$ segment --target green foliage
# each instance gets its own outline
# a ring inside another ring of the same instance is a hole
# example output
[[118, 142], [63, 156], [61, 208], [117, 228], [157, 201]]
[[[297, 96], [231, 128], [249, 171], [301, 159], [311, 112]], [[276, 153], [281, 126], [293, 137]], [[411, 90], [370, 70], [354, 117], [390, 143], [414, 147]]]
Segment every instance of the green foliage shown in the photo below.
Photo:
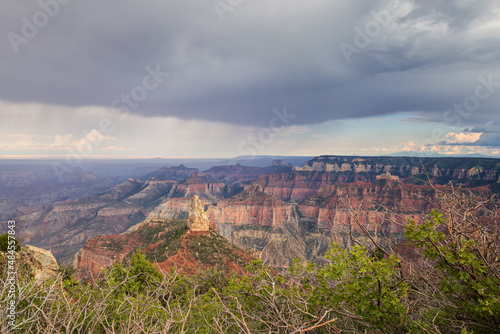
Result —
[[[153, 251], [146, 254], [146, 258], [151, 261], [159, 262], [163, 262], [169, 257], [175, 254], [179, 250], [182, 236], [188, 231], [188, 226], [184, 223], [174, 223], [165, 230], [151, 234], [152, 241], [158, 241], [162, 240], [160, 244], [156, 247], [155, 247]], [[158, 237], [158, 233], [162, 233], [160, 237]]]
[[[468, 207], [461, 202], [456, 205], [468, 208], [463, 215], [453, 211], [434, 211], [420, 224], [410, 220], [405, 229], [408, 250], [413, 257], [408, 264], [407, 258], [376, 244], [370, 249], [357, 245], [347, 250], [334, 243], [326, 254], [326, 264], [321, 267], [310, 262], [304, 265], [299, 258], [293, 261], [287, 273], [279, 273], [265, 266], [262, 260], [255, 260], [246, 266], [246, 274], [228, 276], [227, 259], [243, 265], [246, 259], [234, 245], [212, 231], [210, 235], [190, 236], [187, 245], [191, 254], [203, 264], [209, 264], [213, 267], [205, 272], [200, 267], [198, 275], [179, 274], [174, 267], [169, 273], [160, 273], [141, 251], [134, 252], [128, 261], [116, 263], [91, 284], [85, 285], [74, 279], [74, 268], [60, 267], [61, 281], [35, 285], [32, 275], [21, 275], [16, 303], [18, 319], [15, 328], [6, 329], [6, 322], [0, 322], [0, 332], [39, 333], [322, 333], [497, 333], [500, 326], [500, 293], [498, 240], [496, 207], [491, 216], [485, 216], [485, 211], [471, 211], [479, 206], [477, 201], [471, 201]], [[165, 222], [139, 232], [142, 238], [158, 245], [160, 255], [178, 247], [176, 243], [185, 232], [185, 226], [179, 222]], [[7, 293], [0, 295], [0, 303], [6, 304]], [[5, 257], [0, 256], [0, 265], [5, 269]], [[1, 270], [0, 277], [5, 281], [5, 270]], [[2, 307], [0, 317], [6, 316]]]
[[304, 217], [304, 216], [300, 210], [298, 206], [295, 207], [295, 211], [296, 213], [298, 218], [300, 219]]
[[388, 182], [388, 180], [386, 179], [380, 179], [377, 181], [381, 188], [385, 188]]
[[214, 266], [220, 269], [224, 269], [228, 260], [233, 261], [243, 267], [246, 263], [246, 259], [237, 253], [242, 251], [238, 249], [224, 238], [212, 231], [209, 235], [204, 235], [196, 237], [188, 244], [188, 248], [195, 259], [203, 264]]
[[80, 283], [79, 281], [75, 279], [76, 269], [72, 266], [65, 266], [61, 265], [58, 270], [58, 272], [63, 283], [63, 287], [68, 290], [74, 289], [78, 287]]
[[118, 287], [117, 292], [132, 295], [143, 292], [150, 285], [158, 282], [162, 280], [162, 274], [154, 267], [152, 263], [147, 260], [144, 254], [139, 249], [131, 255], [129, 268], [122, 263], [117, 261], [109, 271], [109, 284], [114, 287]]
[[[9, 249], [9, 237], [8, 233], [3, 233], [5, 234], [0, 235], [0, 251], [5, 252], [7, 252]], [[10, 240], [10, 245], [12, 245], [12, 241], [14, 242], [15, 248], [14, 250], [17, 252], [21, 249], [20, 244], [17, 240], [13, 239]]]
[[142, 254], [139, 250], [131, 256], [130, 265], [130, 274], [138, 277], [138, 281], [145, 283], [147, 279], [151, 278], [160, 281], [162, 277], [161, 273], [146, 259], [144, 254]]
[[[455, 234], [449, 226], [443, 229], [443, 225], [447, 223], [442, 214], [437, 211], [433, 211], [429, 219], [421, 225], [417, 224], [413, 221], [407, 226], [405, 232], [410, 244], [421, 250], [425, 257], [434, 261], [434, 267], [440, 275], [440, 289], [445, 306], [432, 311], [445, 327], [452, 318], [470, 325], [466, 326], [475, 333], [489, 333], [493, 329], [498, 329], [500, 325], [500, 278], [498, 270], [493, 269], [490, 263], [485, 260], [486, 249], [481, 249], [478, 245], [474, 234], [466, 235]], [[476, 234], [481, 233], [477, 229]]]
[[106, 244], [102, 245], [105, 247], [116, 252], [118, 252], [122, 250], [123, 248], [122, 242], [119, 240], [113, 240], [113, 239], [111, 240], [106, 242]]
[[320, 304], [327, 305], [334, 310], [344, 310], [348, 313], [356, 314], [359, 319], [357, 323], [358, 330], [390, 330], [394, 333], [405, 329], [405, 308], [402, 300], [407, 296], [407, 286], [399, 274], [397, 268], [399, 259], [392, 255], [386, 258], [371, 256], [365, 248], [357, 245], [350, 250], [344, 250], [337, 244], [333, 244], [326, 257], [332, 262], [319, 270], [316, 278], [318, 282], [315, 292]]

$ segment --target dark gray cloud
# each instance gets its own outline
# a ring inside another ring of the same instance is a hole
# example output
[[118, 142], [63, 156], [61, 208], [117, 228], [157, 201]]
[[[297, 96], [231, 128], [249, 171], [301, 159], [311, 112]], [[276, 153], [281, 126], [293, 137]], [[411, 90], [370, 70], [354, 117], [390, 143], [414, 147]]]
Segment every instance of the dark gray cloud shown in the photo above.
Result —
[[481, 125], [478, 125], [470, 129], [465, 129], [465, 131], [463, 132], [488, 133], [500, 133], [500, 122], [495, 122], [491, 121], [485, 123]]
[[500, 147], [500, 133], [483, 133], [478, 141], [474, 143], [475, 145], [482, 146], [487, 146]]
[[471, 129], [466, 129], [465, 132], [477, 133], [481, 133], [480, 137], [477, 141], [472, 144], [482, 146], [487, 146], [500, 147], [500, 122], [496, 123], [492, 121], [481, 125], [476, 126]]
[[462, 31], [468, 28], [473, 22], [487, 18], [487, 13], [495, 2], [495, 0], [465, 1], [427, 0], [411, 0], [415, 7], [409, 14], [400, 20], [400, 22], [405, 22], [418, 21], [424, 19], [436, 25], [442, 23], [446, 24], [453, 32]]
[[[319, 123], [329, 120], [375, 116], [404, 111], [419, 112], [416, 121], [450, 123], [442, 117], [447, 109], [474, 93], [478, 76], [492, 75], [500, 83], [500, 39], [487, 26], [498, 13], [500, 5], [493, 0], [475, 1], [424, 0], [400, 1], [306, 1], [290, 0], [284, 1], [244, 0], [220, 21], [212, 1], [185, 0], [140, 2], [129, 0], [73, 0], [59, 9], [28, 43], [18, 45], [19, 52], [15, 54], [8, 37], [9, 32], [22, 35], [23, 16], [33, 23], [33, 15], [41, 10], [39, 3], [7, 0], [0, 3], [0, 34], [5, 37], [0, 41], [0, 99], [15, 102], [32, 102], [73, 106], [97, 105], [108, 106], [118, 97], [140, 84], [147, 73], [146, 66], [159, 66], [171, 75], [132, 112], [147, 116], [173, 116], [182, 118], [221, 121], [236, 124], [268, 125], [272, 110], [286, 105], [289, 111], [297, 115], [293, 124]], [[367, 23], [374, 21], [371, 11], [380, 12], [390, 5], [395, 8], [392, 23], [370, 38], [370, 43], [347, 62], [338, 46], [342, 42], [354, 45], [355, 27], [365, 29]], [[498, 120], [499, 88], [467, 117], [462, 117], [461, 125], [470, 127]], [[44, 4], [56, 0], [40, 0]]]

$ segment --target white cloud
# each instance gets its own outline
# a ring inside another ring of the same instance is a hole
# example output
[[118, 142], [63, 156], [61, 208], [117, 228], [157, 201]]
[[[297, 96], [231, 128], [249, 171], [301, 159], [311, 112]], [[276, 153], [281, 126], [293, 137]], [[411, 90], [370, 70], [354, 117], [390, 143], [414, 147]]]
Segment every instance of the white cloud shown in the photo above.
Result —
[[469, 143], [473, 143], [478, 141], [482, 134], [482, 132], [474, 133], [469, 132], [467, 133], [454, 133], [450, 132], [446, 134], [446, 138], [445, 143], [448, 144], [456, 144]]
[[64, 135], [56, 135], [54, 141], [54, 143], [50, 146], [55, 148], [60, 147], [64, 147], [68, 146], [71, 142], [72, 134], [68, 134]]
[[69, 144], [69, 146], [74, 148], [87, 147], [91, 146], [93, 147], [97, 147], [101, 145], [102, 145], [103, 141], [108, 141], [116, 139], [113, 137], [103, 135], [99, 130], [93, 129], [80, 139]]
[[121, 151], [119, 152], [126, 151], [133, 151], [133, 149], [131, 148], [126, 148], [122, 146], [121, 147], [113, 146], [109, 146], [104, 148], [103, 147], [103, 151]]
[[482, 133], [451, 133], [446, 134], [446, 140], [435, 144], [421, 144], [415, 141], [408, 141], [398, 145], [389, 148], [385, 147], [366, 150], [364, 152], [376, 152], [386, 154], [391, 154], [404, 152], [413, 153], [419, 153], [425, 155], [437, 155], [460, 156], [478, 154], [488, 156], [500, 156], [500, 149], [497, 147], [493, 147], [474, 145], [479, 139]]
[[39, 141], [35, 141], [32, 136], [28, 135], [24, 135], [21, 139], [13, 143], [11, 146], [16, 149], [30, 148], [31, 149], [41, 149], [45, 148], [47, 144]]

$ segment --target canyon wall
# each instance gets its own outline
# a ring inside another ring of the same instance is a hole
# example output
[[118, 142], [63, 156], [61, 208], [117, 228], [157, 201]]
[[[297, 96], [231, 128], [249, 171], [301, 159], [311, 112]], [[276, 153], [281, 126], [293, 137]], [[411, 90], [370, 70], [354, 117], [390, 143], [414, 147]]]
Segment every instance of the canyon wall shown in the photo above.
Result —
[[294, 171], [311, 171], [366, 173], [370, 178], [371, 174], [390, 173], [401, 178], [409, 178], [417, 176], [426, 180], [428, 176], [438, 182], [442, 179], [458, 181], [466, 181], [470, 180], [479, 181], [488, 181], [497, 182], [500, 174], [500, 159], [480, 158], [425, 158], [403, 157], [360, 157], [338, 156], [321, 156], [306, 162], [302, 167], [295, 167]]
[[[141, 224], [160, 219], [187, 219], [191, 197], [197, 195], [203, 204], [208, 219], [218, 232], [239, 247], [256, 250], [272, 266], [286, 267], [294, 257], [319, 262], [331, 241], [338, 241], [345, 245], [349, 242], [349, 233], [361, 236], [367, 231], [376, 236], [385, 233], [398, 238], [402, 238], [402, 230], [393, 220], [403, 221], [429, 212], [432, 208], [427, 200], [435, 197], [433, 188], [414, 178], [425, 179], [427, 174], [438, 185], [450, 181], [489, 187], [498, 185], [500, 159], [431, 159], [413, 160], [404, 158], [372, 157], [341, 157], [324, 156], [307, 161], [303, 167], [292, 170], [290, 166], [277, 162], [272, 167], [218, 166], [201, 173], [183, 166], [162, 169], [145, 181], [130, 179], [101, 194], [34, 207], [19, 216], [23, 221], [19, 231], [24, 241], [40, 247], [52, 250], [56, 259], [65, 265], [73, 262], [74, 256], [90, 238], [100, 235], [108, 235], [137, 230]], [[384, 208], [394, 211], [393, 217], [385, 215]], [[356, 220], [352, 219], [351, 207], [357, 209]], [[96, 256], [92, 261], [99, 263], [106, 261]], [[179, 179], [169, 181], [161, 176]], [[262, 174], [266, 170], [275, 171], [270, 174]]]
[[[426, 199], [434, 197], [434, 188], [427, 186], [410, 185], [384, 180], [374, 183], [357, 182], [345, 185], [330, 185], [313, 191], [315, 194], [298, 203], [285, 202], [266, 193], [259, 184], [247, 186], [243, 192], [231, 198], [219, 200], [215, 203], [205, 201], [208, 219], [215, 224], [217, 232], [239, 247], [258, 251], [267, 264], [278, 267], [287, 267], [295, 257], [306, 261], [323, 262], [322, 257], [333, 240], [349, 246], [349, 233], [362, 238], [365, 231], [377, 236], [384, 234], [399, 240], [403, 239], [403, 229], [393, 221], [402, 223], [408, 219], [419, 219], [421, 213], [429, 212], [432, 208]], [[150, 214], [149, 219], [172, 219], [186, 214], [190, 203], [187, 199], [173, 198], [162, 204]], [[356, 209], [356, 220], [352, 220], [353, 214], [349, 208]], [[385, 212], [385, 208], [394, 211], [389, 215]]]

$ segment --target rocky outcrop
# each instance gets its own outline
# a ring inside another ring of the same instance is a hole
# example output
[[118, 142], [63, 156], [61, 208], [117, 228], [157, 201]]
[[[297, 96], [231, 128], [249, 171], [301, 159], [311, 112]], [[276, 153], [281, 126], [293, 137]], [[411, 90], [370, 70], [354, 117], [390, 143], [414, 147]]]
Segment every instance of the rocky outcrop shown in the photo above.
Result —
[[152, 210], [148, 215], [146, 220], [159, 219], [187, 219], [189, 210], [190, 200], [184, 197], [179, 198], [172, 198], [167, 200]]
[[376, 180], [384, 180], [395, 181], [399, 181], [399, 177], [397, 176], [391, 175], [391, 173], [387, 172], [376, 176]]
[[191, 199], [190, 203], [188, 219], [188, 227], [190, 232], [208, 232], [209, 230], [210, 223], [208, 219], [205, 211], [204, 206], [200, 199], [196, 195]]
[[[264, 192], [260, 185], [252, 185], [246, 187], [243, 192], [228, 199], [218, 199], [215, 203], [207, 198], [200, 198], [196, 196], [200, 206], [207, 206], [206, 215], [209, 221], [220, 223], [228, 223], [236, 225], [249, 224], [247, 223], [266, 226], [276, 226], [280, 225], [294, 215], [294, 207], [290, 204], [275, 198]], [[147, 220], [160, 219], [187, 219], [193, 201], [186, 198], [173, 198], [166, 201], [157, 207], [148, 215]]]
[[24, 263], [28, 265], [31, 269], [35, 279], [40, 283], [44, 282], [48, 280], [57, 278], [59, 266], [54, 256], [50, 251], [33, 246], [29, 245], [22, 246], [21, 255]]
[[255, 259], [251, 252], [246, 252], [236, 247], [213, 231], [202, 233], [188, 233], [187, 220], [163, 220], [157, 219], [140, 225], [133, 231], [118, 235], [99, 236], [91, 238], [81, 250], [76, 255], [74, 264], [79, 278], [94, 278], [99, 276], [103, 269], [111, 266], [117, 261], [127, 264], [133, 251], [140, 249], [146, 256], [162, 272], [168, 273], [172, 269], [188, 274], [195, 274], [213, 267], [230, 275], [234, 272], [243, 273], [245, 266]]
[[3, 262], [7, 256], [12, 261], [11, 255], [15, 255], [14, 269], [9, 265], [9, 272], [17, 272], [17, 275], [23, 277], [28, 274], [31, 279], [32, 277], [35, 284], [40, 285], [48, 281], [57, 279], [59, 275], [58, 270], [59, 270], [59, 266], [54, 256], [50, 251], [29, 245], [24, 245], [17, 250], [13, 254], [0, 251], [0, 263], [4, 263]]
[[[275, 198], [264, 192], [260, 185], [252, 185], [246, 187], [243, 192], [228, 199], [221, 199], [214, 203], [204, 199], [204, 203], [199, 198], [190, 202], [185, 198], [177, 198], [171, 199], [161, 205], [150, 214], [149, 219], [169, 219], [187, 214], [187, 210], [193, 212], [200, 211], [204, 205], [208, 206], [206, 214], [208, 221], [214, 222], [216, 231], [238, 247], [259, 252], [268, 265], [279, 267], [287, 267], [293, 258], [300, 258], [305, 261], [312, 258], [317, 259], [325, 252], [329, 243], [321, 234], [302, 231], [294, 205]], [[190, 209], [190, 203], [195, 203], [197, 208]]]

